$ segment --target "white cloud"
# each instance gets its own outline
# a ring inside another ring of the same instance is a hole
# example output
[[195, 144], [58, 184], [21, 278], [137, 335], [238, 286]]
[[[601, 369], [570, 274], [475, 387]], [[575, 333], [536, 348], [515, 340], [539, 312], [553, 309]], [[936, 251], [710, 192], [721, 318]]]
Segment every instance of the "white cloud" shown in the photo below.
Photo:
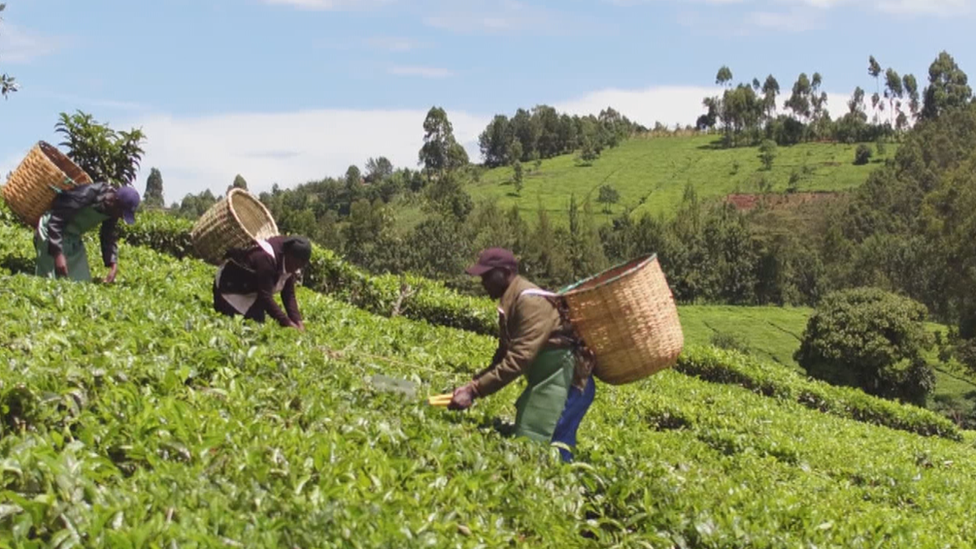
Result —
[[[974, 4], [974, 0], [603, 0], [608, 3], [619, 6], [624, 7], [668, 1], [683, 4], [704, 4], [715, 5], [738, 4], [757, 4], [765, 6], [795, 6], [828, 9], [844, 5], [866, 7], [888, 13], [930, 15], [948, 16], [969, 13]], [[766, 9], [757, 12], [768, 14], [775, 13]]]
[[[287, 187], [328, 176], [340, 176], [351, 163], [362, 166], [369, 157], [386, 156], [396, 165], [415, 167], [423, 136], [422, 125], [427, 110], [312, 110], [285, 113], [246, 113], [219, 115], [200, 118], [183, 118], [166, 115], [153, 115], [119, 122], [118, 127], [141, 127], [147, 136], [146, 152], [136, 186], [142, 192], [150, 167], [160, 168], [164, 179], [165, 195], [167, 202], [179, 201], [186, 193], [197, 193], [207, 188], [222, 194], [238, 172], [243, 176], [253, 191], [269, 190], [273, 183]], [[477, 158], [477, 136], [489, 121], [489, 117], [448, 110], [457, 137], [473, 158]]]
[[390, 37], [381, 37], [368, 38], [367, 42], [371, 47], [386, 50], [392, 52], [405, 52], [415, 50], [424, 46], [418, 41], [404, 38]]
[[[122, 128], [141, 127], [147, 135], [146, 152], [136, 186], [142, 193], [150, 167], [159, 167], [164, 178], [165, 196], [168, 202], [178, 201], [187, 193], [196, 193], [208, 188], [222, 194], [238, 172], [242, 174], [254, 192], [268, 190], [274, 182], [284, 188], [328, 176], [341, 176], [351, 163], [361, 167], [369, 157], [386, 156], [397, 166], [417, 167], [417, 154], [422, 144], [422, 125], [427, 110], [341, 110], [333, 109], [275, 113], [243, 113], [196, 117], [178, 117], [162, 114], [140, 116], [136, 113], [112, 126]], [[609, 106], [649, 128], [658, 120], [670, 126], [692, 124], [703, 111], [701, 98], [721, 93], [717, 87], [653, 87], [635, 90], [617, 89], [600, 90], [575, 99], [559, 101], [543, 98], [526, 100], [526, 104], [549, 103], [562, 112], [584, 115], [595, 114]], [[495, 113], [475, 113], [452, 109], [445, 105], [457, 138], [465, 147], [473, 161], [481, 159], [476, 139]], [[848, 94], [828, 94], [828, 105], [832, 116], [836, 118], [846, 113]], [[14, 169], [26, 153], [27, 149], [0, 158], [0, 177]]]
[[4, 21], [0, 23], [0, 61], [13, 64], [23, 64], [31, 62], [35, 59], [58, 51], [63, 45], [61, 39], [41, 35]]
[[319, 10], [323, 11], [344, 10], [369, 9], [393, 3], [396, 0], [264, 0], [265, 3], [273, 5], [284, 5], [306, 10]]
[[750, 26], [765, 29], [771, 29], [792, 32], [801, 32], [819, 28], [821, 24], [819, 15], [804, 9], [793, 9], [785, 12], [757, 11], [746, 15], [746, 23]]
[[424, 18], [424, 23], [428, 26], [462, 34], [480, 33], [495, 34], [529, 31], [540, 34], [571, 33], [571, 23], [562, 15], [556, 12], [542, 7], [530, 5], [516, 0], [466, 0], [445, 3], [450, 7]]
[[417, 76], [425, 78], [444, 78], [452, 76], [454, 73], [448, 69], [444, 68], [420, 66], [397, 66], [389, 68], [388, 72], [393, 75], [402, 76]]

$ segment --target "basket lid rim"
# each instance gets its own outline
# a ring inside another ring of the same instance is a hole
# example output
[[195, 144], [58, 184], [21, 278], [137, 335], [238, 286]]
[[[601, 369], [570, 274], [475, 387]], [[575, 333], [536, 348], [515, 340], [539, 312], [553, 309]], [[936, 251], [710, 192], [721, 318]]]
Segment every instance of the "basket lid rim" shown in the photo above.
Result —
[[[654, 261], [657, 257], [656, 253], [642, 256], [626, 261], [620, 263], [591, 276], [558, 290], [557, 293], [564, 296], [577, 294], [601, 288], [613, 283], [619, 280], [630, 276], [650, 262]], [[581, 289], [580, 287], [593, 280], [597, 279], [605, 273], [618, 269], [625, 266], [629, 267], [622, 272], [592, 287]]]
[[258, 198], [248, 191], [239, 187], [235, 187], [228, 191], [225, 198], [228, 202], [228, 209], [233, 216], [238, 225], [256, 242], [259, 240], [256, 236], [251, 234], [247, 227], [245, 226], [237, 212], [231, 199], [235, 194], [239, 194], [257, 205], [264, 213], [270, 221], [275, 233], [279, 232], [276, 221], [270, 211]]

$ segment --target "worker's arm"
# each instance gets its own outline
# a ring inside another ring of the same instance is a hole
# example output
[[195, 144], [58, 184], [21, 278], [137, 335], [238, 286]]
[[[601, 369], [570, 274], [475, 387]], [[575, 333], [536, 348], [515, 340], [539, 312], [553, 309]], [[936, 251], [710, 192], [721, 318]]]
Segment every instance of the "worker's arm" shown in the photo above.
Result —
[[291, 275], [287, 280], [282, 290], [281, 296], [289, 319], [297, 325], [301, 325], [303, 320], [297, 304], [295, 285], [295, 276]]
[[476, 379], [482, 376], [494, 368], [504, 358], [506, 349], [500, 340], [493, 356], [488, 366], [474, 374], [472, 379]]
[[263, 309], [282, 326], [289, 327], [294, 325], [287, 315], [278, 304], [275, 299], [274, 290], [275, 283], [278, 273], [277, 265], [274, 258], [264, 253], [257, 253], [250, 256], [248, 261], [256, 279], [257, 299]]
[[547, 300], [530, 297], [519, 299], [512, 311], [515, 329], [504, 355], [491, 369], [474, 380], [473, 385], [478, 397], [484, 397], [496, 392], [520, 376], [533, 361], [546, 343], [553, 329], [554, 310]]
[[103, 262], [105, 267], [111, 267], [116, 265], [118, 256], [118, 235], [117, 230], [118, 218], [112, 217], [102, 222], [100, 229], [100, 242]]

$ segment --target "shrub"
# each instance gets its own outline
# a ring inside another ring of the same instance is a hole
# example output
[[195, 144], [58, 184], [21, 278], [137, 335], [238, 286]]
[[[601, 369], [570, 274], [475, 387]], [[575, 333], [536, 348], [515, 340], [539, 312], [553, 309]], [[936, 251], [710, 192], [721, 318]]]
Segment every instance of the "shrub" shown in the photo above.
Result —
[[866, 144], [861, 143], [855, 150], [855, 154], [854, 165], [864, 165], [868, 164], [872, 156], [872, 151], [870, 147]]
[[932, 347], [934, 337], [923, 326], [928, 312], [925, 307], [916, 301], [873, 288], [863, 288], [830, 293], [809, 320], [800, 348], [795, 355], [796, 360], [812, 376], [834, 384], [858, 387], [871, 394], [888, 398], [897, 398], [922, 404], [933, 383], [932, 373], [921, 357], [922, 352]]

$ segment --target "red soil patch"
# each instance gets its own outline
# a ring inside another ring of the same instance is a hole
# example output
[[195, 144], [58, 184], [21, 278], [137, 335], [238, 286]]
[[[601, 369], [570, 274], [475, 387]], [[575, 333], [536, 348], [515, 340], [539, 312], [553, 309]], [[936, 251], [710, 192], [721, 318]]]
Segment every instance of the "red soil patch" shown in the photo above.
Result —
[[735, 206], [737, 210], [751, 210], [759, 205], [760, 201], [764, 201], [767, 206], [772, 209], [786, 209], [804, 205], [834, 200], [842, 194], [835, 192], [804, 192], [790, 194], [731, 194], [726, 196], [725, 201]]

